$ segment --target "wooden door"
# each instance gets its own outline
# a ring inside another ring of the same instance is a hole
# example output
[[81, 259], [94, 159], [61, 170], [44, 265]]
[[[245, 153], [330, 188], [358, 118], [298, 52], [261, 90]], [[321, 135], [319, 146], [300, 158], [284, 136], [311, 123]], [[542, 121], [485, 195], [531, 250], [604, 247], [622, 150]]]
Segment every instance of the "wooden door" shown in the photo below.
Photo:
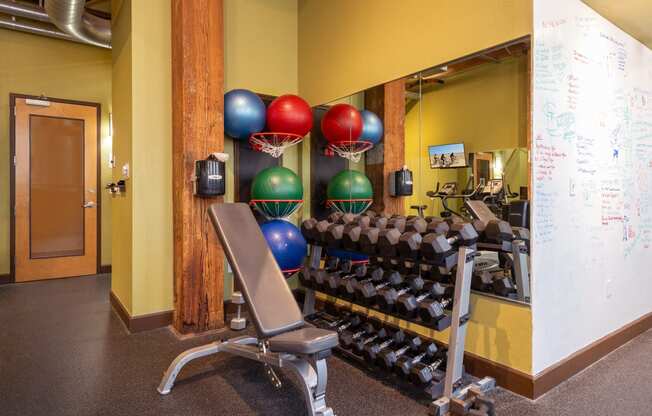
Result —
[[473, 160], [473, 168], [474, 182], [475, 186], [481, 183], [487, 184], [493, 177], [493, 153], [475, 153]]
[[15, 227], [14, 232], [14, 262], [15, 278], [17, 282], [93, 274], [97, 272], [98, 240], [98, 192], [97, 173], [98, 107], [94, 106], [16, 97], [14, 116], [14, 147], [15, 151], [14, 196]]

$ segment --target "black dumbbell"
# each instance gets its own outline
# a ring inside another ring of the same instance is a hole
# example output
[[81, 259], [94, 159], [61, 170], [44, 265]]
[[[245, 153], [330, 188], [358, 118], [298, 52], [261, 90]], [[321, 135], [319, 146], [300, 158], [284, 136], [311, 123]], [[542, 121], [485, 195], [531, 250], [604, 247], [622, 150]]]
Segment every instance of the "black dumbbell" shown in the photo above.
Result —
[[387, 228], [397, 228], [400, 233], [404, 232], [406, 225], [407, 221], [405, 217], [400, 215], [396, 215], [394, 216], [388, 220], [387, 224]]
[[350, 271], [347, 273], [331, 273], [326, 277], [324, 289], [326, 292], [334, 296], [338, 295], [340, 286], [343, 282], [349, 279], [354, 278], [363, 278], [367, 273], [366, 264], [362, 263], [357, 263], [359, 264], [352, 265]]
[[415, 355], [411, 356], [406, 354], [398, 358], [394, 370], [398, 375], [405, 378], [409, 378], [411, 368], [418, 363], [431, 359], [438, 353], [438, 349], [435, 343], [429, 342], [421, 347], [420, 351]]
[[352, 348], [355, 353], [359, 355], [363, 354], [365, 347], [375, 342], [378, 342], [386, 339], [389, 335], [385, 328], [381, 328], [374, 332], [364, 337], [359, 338], [352, 343]]
[[416, 232], [420, 234], [425, 234], [427, 229], [428, 224], [426, 220], [420, 217], [415, 217], [407, 221], [406, 226], [404, 232]]
[[482, 271], [475, 271], [472, 277], [471, 288], [478, 291], [485, 292], [492, 292], [494, 287], [493, 276], [489, 271], [486, 270]]
[[339, 258], [335, 257], [327, 257], [325, 263], [325, 269], [311, 269], [310, 272], [311, 287], [316, 290], [325, 290], [326, 280], [330, 273], [337, 272], [338, 267], [340, 266], [340, 262]]
[[422, 344], [422, 339], [418, 336], [407, 336], [403, 344], [400, 348], [396, 349], [386, 349], [379, 353], [377, 361], [386, 369], [391, 370], [394, 366], [399, 358], [405, 354], [409, 352], [416, 352], [420, 348]]
[[336, 248], [340, 247], [343, 237], [345, 228], [347, 224], [355, 224], [358, 217], [355, 214], [347, 213], [337, 217], [336, 221], [330, 224], [323, 235], [323, 241], [325, 245], [332, 248]]
[[361, 251], [366, 254], [373, 255], [377, 254], [377, 245], [381, 228], [375, 227], [369, 227], [361, 231], [358, 242]]
[[373, 227], [377, 228], [382, 229], [386, 228], [389, 218], [385, 216], [381, 215], [375, 217], [372, 217], [370, 225]]
[[343, 331], [340, 336], [340, 344], [343, 348], [348, 349], [352, 348], [354, 342], [364, 337], [375, 333], [376, 329], [374, 324], [370, 322], [366, 322], [354, 331], [351, 330]]
[[302, 286], [308, 288], [312, 288], [312, 282], [311, 275], [312, 269], [308, 266], [304, 265], [301, 269], [298, 275], [299, 282], [300, 282]]
[[396, 302], [401, 295], [408, 293], [416, 293], [422, 290], [424, 285], [423, 279], [418, 275], [408, 275], [406, 278], [406, 284], [395, 287], [386, 287], [379, 290], [376, 296], [376, 303], [381, 310], [388, 312], [393, 312]]
[[364, 305], [370, 305], [374, 303], [376, 296], [378, 290], [387, 287], [400, 285], [403, 281], [402, 276], [397, 271], [389, 270], [384, 273], [383, 278], [384, 281], [380, 283], [376, 283], [369, 281], [363, 283], [359, 283], [355, 288], [354, 292], [356, 301]]
[[397, 249], [399, 257], [410, 260], [416, 260], [419, 256], [420, 248], [422, 240], [422, 234], [418, 232], [414, 231], [407, 231], [401, 235], [398, 242]]
[[340, 218], [344, 215], [344, 213], [337, 211], [335, 211], [328, 215], [327, 220], [332, 223], [334, 223], [338, 222]]
[[318, 238], [318, 234], [316, 231], [316, 226], [318, 222], [315, 218], [308, 218], [302, 222], [301, 226], [301, 230], [302, 234], [308, 243], [314, 243]]
[[419, 302], [418, 309], [418, 313], [421, 321], [431, 327], [441, 331], [450, 326], [451, 320], [450, 316], [445, 314], [445, 309], [446, 309], [453, 304], [454, 291], [454, 287], [450, 286], [445, 288], [445, 293], [441, 296], [429, 297]]
[[493, 287], [493, 292], [497, 295], [505, 297], [513, 297], [517, 292], [516, 288], [510, 277], [502, 275], [494, 276]]
[[430, 282], [424, 285], [424, 291], [418, 294], [407, 293], [400, 296], [399, 297], [396, 302], [396, 307], [397, 313], [401, 316], [412, 320], [417, 314], [417, 310], [420, 302], [429, 298], [437, 298], [443, 296], [447, 289], [438, 282]]
[[356, 277], [353, 277], [342, 282], [338, 289], [339, 295], [344, 299], [352, 301], [355, 299], [355, 292], [356, 288], [360, 283], [369, 282], [377, 283], [382, 282], [384, 273], [384, 269], [382, 267], [374, 266], [368, 270], [366, 278], [361, 280]]
[[370, 364], [376, 364], [379, 353], [387, 348], [394, 346], [402, 345], [405, 340], [405, 333], [400, 329], [390, 334], [388, 338], [380, 342], [370, 343], [364, 346], [362, 354], [366, 361]]
[[381, 256], [386, 258], [390, 258], [397, 257], [397, 252], [398, 244], [402, 234], [399, 228], [392, 228], [388, 227], [388, 228], [381, 230], [379, 233], [377, 241], [377, 253]]
[[314, 226], [314, 230], [312, 231], [314, 236], [314, 244], [319, 245], [325, 245], [325, 236], [328, 228], [332, 223], [327, 220], [322, 220], [317, 222]]
[[420, 249], [422, 256], [428, 260], [436, 262], [436, 264], [449, 270], [457, 263], [457, 253], [454, 247], [459, 246], [472, 246], [478, 241], [478, 234], [470, 223], [456, 223], [451, 226], [450, 231], [451, 236], [447, 238], [445, 235], [432, 233], [428, 234], [423, 238]]
[[444, 220], [440, 218], [436, 217], [430, 220], [427, 227], [426, 233], [442, 234], [446, 235], [450, 231], [450, 227], [448, 223]]
[[362, 230], [370, 227], [370, 217], [361, 215], [354, 221], [349, 223], [344, 226], [342, 239], [341, 243], [342, 247], [347, 250], [354, 251], [358, 251], [360, 247], [359, 244], [359, 238]]
[[410, 370], [410, 380], [417, 384], [426, 384], [432, 381], [438, 374], [439, 368], [443, 366], [446, 361], [445, 354], [441, 353], [434, 357], [433, 361], [428, 363], [421, 361], [412, 366]]
[[511, 225], [507, 222], [503, 220], [490, 220], [486, 225], [484, 232], [485, 239], [488, 243], [501, 244], [506, 241], [508, 242], [512, 241], [514, 236]]

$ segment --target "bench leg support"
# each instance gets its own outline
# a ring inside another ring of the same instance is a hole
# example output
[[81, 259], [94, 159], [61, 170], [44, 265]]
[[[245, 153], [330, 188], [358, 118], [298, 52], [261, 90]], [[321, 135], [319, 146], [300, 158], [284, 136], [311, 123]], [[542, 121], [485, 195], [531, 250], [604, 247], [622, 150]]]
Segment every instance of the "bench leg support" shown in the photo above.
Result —
[[333, 410], [327, 406], [325, 398], [327, 379], [327, 369], [326, 360], [324, 358], [317, 360], [295, 359], [288, 359], [283, 361], [283, 365], [286, 366], [297, 374], [302, 381], [304, 396], [308, 410], [309, 416], [335, 416]]
[[255, 344], [259, 341], [252, 337], [238, 337], [225, 342], [215, 342], [187, 350], [177, 356], [165, 372], [157, 390], [162, 395], [166, 395], [170, 392], [179, 373], [186, 364], [196, 359], [215, 354], [234, 344], [244, 345]]

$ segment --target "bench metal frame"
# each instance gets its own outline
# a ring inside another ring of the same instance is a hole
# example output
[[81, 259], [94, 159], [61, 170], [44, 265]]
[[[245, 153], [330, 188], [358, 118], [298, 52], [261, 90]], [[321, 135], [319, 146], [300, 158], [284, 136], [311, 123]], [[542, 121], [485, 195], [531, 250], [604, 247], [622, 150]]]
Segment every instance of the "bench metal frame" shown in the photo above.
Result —
[[178, 375], [185, 365], [194, 360], [223, 352], [260, 362], [265, 365], [267, 374], [275, 387], [280, 388], [282, 384], [271, 367], [286, 368], [295, 373], [301, 381], [302, 389], [307, 407], [309, 416], [335, 416], [332, 409], [326, 405], [325, 397], [327, 381], [327, 373], [326, 356], [331, 354], [316, 354], [307, 356], [270, 352], [267, 348], [265, 343], [254, 337], [248, 336], [242, 336], [223, 341], [218, 341], [190, 349], [178, 355], [165, 372], [157, 390], [162, 396], [170, 393]]

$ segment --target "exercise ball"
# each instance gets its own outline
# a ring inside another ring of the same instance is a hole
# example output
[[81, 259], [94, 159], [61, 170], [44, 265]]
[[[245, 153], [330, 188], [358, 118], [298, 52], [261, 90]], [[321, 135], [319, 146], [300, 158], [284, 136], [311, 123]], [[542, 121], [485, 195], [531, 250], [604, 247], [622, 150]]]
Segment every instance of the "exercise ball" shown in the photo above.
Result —
[[224, 129], [226, 134], [235, 139], [246, 140], [254, 133], [262, 131], [265, 127], [266, 109], [262, 100], [254, 93], [248, 90], [242, 89], [234, 89], [225, 94], [224, 99]]
[[362, 110], [361, 114], [363, 126], [359, 139], [364, 140], [371, 142], [375, 145], [379, 143], [383, 136], [383, 126], [382, 122], [378, 116], [374, 113], [370, 111], [366, 110]]
[[313, 124], [312, 110], [307, 102], [301, 98], [295, 95], [287, 94], [274, 99], [267, 108], [267, 130], [271, 132], [290, 133], [304, 137], [312, 128]]
[[370, 259], [367, 255], [355, 252], [348, 251], [348, 250], [328, 248], [327, 251], [328, 256], [336, 257], [343, 261], [362, 262], [368, 261]]
[[284, 272], [291, 272], [300, 268], [307, 251], [307, 244], [299, 229], [291, 223], [284, 220], [275, 219], [264, 223], [261, 226], [262, 232], [280, 268]]
[[362, 118], [358, 110], [353, 106], [346, 104], [338, 104], [331, 107], [324, 115], [321, 121], [321, 126], [322, 132], [328, 142], [333, 143], [348, 141], [357, 141], [362, 131]]
[[281, 218], [286, 217], [293, 213], [299, 206], [303, 198], [303, 189], [301, 181], [298, 175], [291, 170], [285, 167], [278, 166], [268, 168], [261, 171], [255, 176], [251, 188], [251, 198], [252, 202], [263, 214], [269, 218]]
[[335, 175], [329, 182], [327, 188], [327, 195], [328, 203], [340, 211], [359, 214], [365, 211], [369, 206], [373, 196], [372, 185], [366, 175], [354, 170], [344, 170]]

